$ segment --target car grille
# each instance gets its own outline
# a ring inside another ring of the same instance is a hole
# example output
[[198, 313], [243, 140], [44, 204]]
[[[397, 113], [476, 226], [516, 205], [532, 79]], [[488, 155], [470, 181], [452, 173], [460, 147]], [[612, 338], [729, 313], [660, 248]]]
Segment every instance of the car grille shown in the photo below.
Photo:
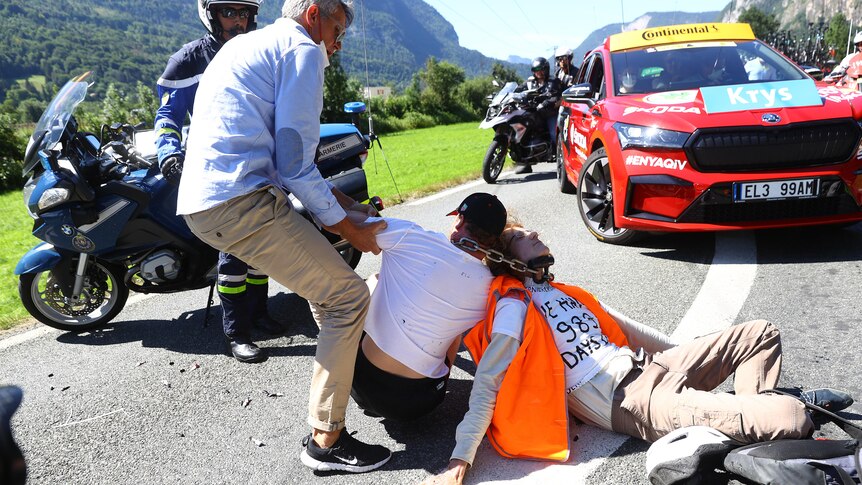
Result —
[[723, 128], [697, 130], [686, 144], [686, 152], [693, 167], [702, 172], [744, 172], [817, 166], [844, 162], [854, 154], [862, 132], [855, 121], [844, 119], [792, 124], [785, 126], [778, 126]]
[[684, 212], [677, 222], [717, 224], [748, 222], [761, 222], [833, 216], [845, 214], [858, 213], [860, 209], [850, 194], [843, 190], [844, 184], [839, 180], [822, 180], [821, 185], [821, 197], [806, 199], [760, 201], [753, 201], [742, 203], [735, 203], [724, 194], [730, 194], [730, 184], [722, 184], [711, 188], [707, 191]]

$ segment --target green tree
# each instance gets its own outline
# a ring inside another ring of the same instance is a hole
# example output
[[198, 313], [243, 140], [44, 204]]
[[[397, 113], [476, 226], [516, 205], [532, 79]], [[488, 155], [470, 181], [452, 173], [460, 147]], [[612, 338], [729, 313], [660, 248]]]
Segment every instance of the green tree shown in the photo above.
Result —
[[764, 39], [773, 34], [778, 30], [780, 24], [774, 15], [766, 13], [754, 7], [749, 7], [740, 14], [739, 18], [739, 22], [750, 24], [755, 36], [759, 39]]
[[495, 62], [492, 67], [491, 74], [492, 78], [504, 84], [504, 83], [512, 81], [520, 84], [524, 81], [517, 73], [514, 67], [507, 67], [501, 63]]
[[476, 118], [481, 118], [487, 110], [489, 101], [487, 97], [499, 89], [494, 87], [492, 83], [492, 78], [488, 76], [478, 77], [466, 80], [456, 90], [459, 99], [464, 103], [464, 107]]
[[837, 56], [840, 58], [848, 52], [848, 46], [850, 27], [847, 18], [841, 13], [836, 13], [831, 20], [824, 36], [826, 45], [829, 47], [830, 51], [834, 49], [835, 53], [832, 57]]
[[23, 182], [21, 174], [24, 151], [27, 141], [17, 136], [14, 128], [15, 124], [15, 120], [12, 114], [4, 112], [0, 112], [0, 189], [19, 189]]
[[117, 122], [127, 122], [131, 108], [124, 93], [118, 89], [114, 83], [110, 83], [107, 90], [102, 104], [101, 123], [111, 124]]
[[424, 68], [417, 75], [424, 85], [423, 94], [423, 104], [431, 104], [431, 106], [425, 106], [430, 112], [437, 111], [452, 113], [456, 109], [455, 96], [455, 88], [466, 80], [463, 69], [445, 61], [438, 62], [433, 56], [428, 59]]
[[345, 103], [361, 99], [361, 86], [359, 81], [348, 77], [341, 64], [340, 55], [336, 54], [330, 58], [330, 66], [325, 70], [324, 87], [324, 104], [321, 116], [321, 121], [327, 123], [347, 121], [343, 109]]
[[155, 114], [159, 106], [159, 101], [156, 96], [154, 88], [138, 81], [136, 87], [137, 107], [133, 109], [133, 123], [143, 123], [148, 127], [153, 127]]

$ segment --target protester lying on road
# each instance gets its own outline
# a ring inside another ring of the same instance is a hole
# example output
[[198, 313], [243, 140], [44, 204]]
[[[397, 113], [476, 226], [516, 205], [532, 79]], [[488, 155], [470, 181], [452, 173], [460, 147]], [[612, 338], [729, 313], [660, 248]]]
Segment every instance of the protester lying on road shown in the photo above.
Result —
[[[487, 316], [463, 339], [478, 365], [467, 413], [456, 430], [456, 443], [447, 471], [429, 479], [425, 483], [461, 483], [485, 432], [497, 451], [505, 457], [566, 461], [569, 455], [567, 411], [583, 422], [652, 442], [678, 428], [698, 425], [711, 427], [742, 443], [808, 437], [816, 427], [803, 402], [808, 401], [835, 412], [852, 404], [852, 398], [845, 392], [823, 389], [800, 392], [798, 397], [759, 393], [778, 385], [782, 354], [778, 328], [763, 320], [749, 321], [677, 346], [663, 333], [622, 316], [579, 287], [554, 283], [547, 267], [554, 261], [547, 246], [533, 232], [517, 226], [504, 230], [508, 254], [526, 263], [533, 273], [516, 272], [496, 278], [489, 293]], [[735, 372], [734, 393], [709, 393]]]
[[[462, 238], [474, 239], [482, 248], [502, 248], [500, 236], [507, 221], [506, 209], [495, 196], [484, 193], [473, 193], [448, 215], [456, 215], [457, 219], [449, 236], [425, 230], [411, 221], [386, 218], [387, 228], [376, 235], [377, 243], [382, 251], [382, 266], [372, 295], [363, 337], [357, 357], [351, 397], [369, 414], [394, 419], [412, 419], [427, 414], [441, 403], [445, 395], [449, 372], [464, 333], [484, 317], [486, 295], [493, 279], [490, 269], [483, 261], [484, 253], [455, 245]], [[368, 215], [358, 214], [363, 221]]]

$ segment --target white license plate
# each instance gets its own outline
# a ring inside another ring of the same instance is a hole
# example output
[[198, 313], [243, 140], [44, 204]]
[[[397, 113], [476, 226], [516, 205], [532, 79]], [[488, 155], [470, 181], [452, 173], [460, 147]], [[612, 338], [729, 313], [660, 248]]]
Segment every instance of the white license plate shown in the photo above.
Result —
[[735, 183], [733, 187], [734, 189], [734, 201], [738, 202], [756, 200], [786, 199], [805, 198], [818, 196], [820, 183], [818, 179], [798, 179], [794, 180], [769, 181], [746, 183]]

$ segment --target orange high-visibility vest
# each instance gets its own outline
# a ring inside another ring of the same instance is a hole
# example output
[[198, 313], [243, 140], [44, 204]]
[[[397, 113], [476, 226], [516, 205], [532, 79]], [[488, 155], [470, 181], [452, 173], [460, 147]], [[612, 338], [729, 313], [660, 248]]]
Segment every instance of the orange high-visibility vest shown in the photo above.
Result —
[[[564, 461], [570, 456], [564, 364], [557, 348], [551, 331], [543, 316], [531, 302], [531, 296], [521, 281], [510, 276], [498, 276], [491, 286], [485, 319], [477, 324], [465, 337], [464, 342], [477, 365], [490, 342], [497, 302], [505, 296], [521, 298], [527, 305], [522, 342], [501, 383], [491, 423], [486, 433], [492, 446], [504, 457]], [[615, 321], [602, 307], [594, 296], [581, 288], [552, 282], [552, 286], [585, 305], [597, 318], [603, 333], [613, 343], [620, 347], [628, 344], [626, 337]]]

